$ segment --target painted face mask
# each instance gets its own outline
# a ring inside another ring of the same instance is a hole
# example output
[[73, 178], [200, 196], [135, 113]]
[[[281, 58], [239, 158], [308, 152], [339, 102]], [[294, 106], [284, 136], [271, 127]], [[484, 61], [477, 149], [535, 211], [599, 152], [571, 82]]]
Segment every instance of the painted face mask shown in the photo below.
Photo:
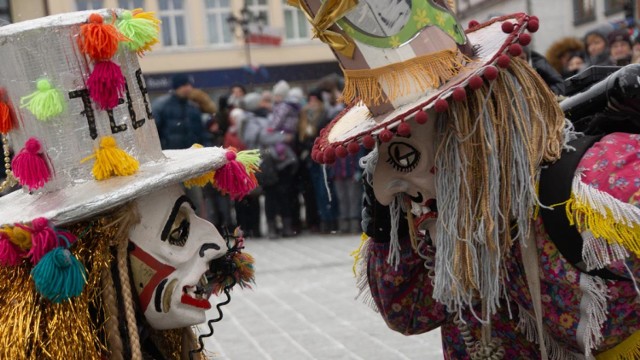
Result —
[[224, 255], [228, 249], [225, 241], [213, 225], [195, 214], [193, 205], [180, 186], [174, 186], [160, 192], [156, 192], [136, 200], [141, 219], [140, 223], [131, 230], [129, 236], [131, 242], [135, 245], [129, 255], [135, 287], [139, 296], [141, 309], [150, 325], [156, 329], [167, 329], [185, 327], [202, 323], [206, 320], [205, 311], [211, 307], [208, 299], [211, 294], [211, 287], [205, 277], [211, 261]]
[[408, 122], [413, 130], [407, 137], [396, 135], [388, 142], [381, 142], [378, 147], [379, 156], [373, 177], [373, 187], [376, 198], [382, 205], [389, 205], [398, 194], [404, 194], [404, 202], [411, 205], [411, 211], [414, 217], [414, 227], [418, 230], [428, 230], [431, 238], [435, 237], [435, 224], [437, 216], [435, 178], [435, 113], [429, 111], [429, 121], [425, 124], [419, 126], [413, 119]]

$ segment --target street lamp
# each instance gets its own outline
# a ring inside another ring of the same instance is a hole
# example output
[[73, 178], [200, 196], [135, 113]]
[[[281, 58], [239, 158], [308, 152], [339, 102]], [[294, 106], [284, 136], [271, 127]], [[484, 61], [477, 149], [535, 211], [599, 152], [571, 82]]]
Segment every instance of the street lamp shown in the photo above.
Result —
[[263, 27], [266, 23], [267, 20], [263, 13], [257, 15], [252, 12], [249, 8], [246, 0], [245, 1], [238, 17], [232, 14], [226, 19], [233, 33], [237, 35], [238, 26], [241, 30], [244, 43], [247, 66], [251, 68], [250, 40], [251, 32], [251, 24], [257, 24], [259, 31], [261, 32]]

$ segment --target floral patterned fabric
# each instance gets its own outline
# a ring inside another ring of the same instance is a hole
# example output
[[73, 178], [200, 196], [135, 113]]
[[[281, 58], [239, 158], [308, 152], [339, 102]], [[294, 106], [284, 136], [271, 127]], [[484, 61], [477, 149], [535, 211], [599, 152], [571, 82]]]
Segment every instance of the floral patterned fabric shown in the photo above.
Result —
[[[598, 333], [597, 326], [585, 326], [595, 310], [587, 306], [593, 294], [605, 294], [606, 312], [601, 329], [602, 339], [592, 353], [596, 355], [612, 348], [640, 329], [640, 302], [632, 281], [603, 281], [582, 273], [564, 258], [546, 233], [542, 221], [539, 217], [535, 222], [535, 235], [539, 257], [544, 332], [550, 341], [547, 349], [554, 359], [579, 358], [584, 352], [585, 328]], [[367, 273], [372, 294], [383, 317], [390, 328], [405, 334], [417, 334], [441, 327], [445, 359], [469, 359], [464, 340], [457, 325], [453, 321], [453, 314], [447, 313], [445, 307], [432, 299], [432, 283], [427, 274], [433, 258], [433, 249], [425, 268], [425, 261], [412, 251], [407, 239], [402, 239], [401, 264], [395, 269], [386, 262], [389, 243], [375, 243], [371, 246]], [[582, 182], [608, 193], [622, 201], [640, 205], [640, 135], [616, 133], [605, 136], [586, 153], [580, 163], [579, 170], [583, 172]], [[492, 336], [500, 339], [506, 352], [505, 359], [540, 359], [539, 346], [525, 335], [527, 325], [535, 324], [533, 307], [523, 266], [520, 244], [515, 244], [505, 262], [509, 276], [505, 297], [499, 310], [492, 318]], [[621, 262], [611, 264], [610, 270], [627, 278], [632, 274], [635, 279], [640, 279], [640, 261], [631, 254], [625, 265]], [[479, 340], [481, 326], [469, 310], [461, 315], [467, 323], [475, 340]], [[603, 288], [585, 289], [585, 284], [605, 284]]]

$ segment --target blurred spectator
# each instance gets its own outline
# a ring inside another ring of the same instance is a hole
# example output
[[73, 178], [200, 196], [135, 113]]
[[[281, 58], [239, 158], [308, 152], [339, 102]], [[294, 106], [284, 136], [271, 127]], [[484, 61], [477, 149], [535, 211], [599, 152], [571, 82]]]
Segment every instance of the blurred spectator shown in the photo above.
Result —
[[344, 158], [337, 158], [333, 166], [335, 188], [339, 207], [339, 232], [355, 234], [361, 232], [360, 219], [361, 214], [362, 192], [362, 185], [361, 181], [362, 175], [362, 170], [359, 165], [360, 158], [365, 154], [361, 148], [361, 152], [357, 154], [350, 154]]
[[608, 40], [610, 48], [610, 53], [611, 59], [614, 65], [619, 66], [625, 66], [631, 63], [632, 59], [632, 44], [630, 36], [627, 30], [623, 29], [615, 30], [608, 35]]
[[569, 59], [566, 67], [562, 74], [565, 79], [575, 75], [585, 69], [584, 53], [580, 51], [572, 53], [569, 57]]
[[230, 111], [229, 116], [229, 125], [224, 137], [223, 147], [232, 147], [239, 151], [245, 150], [246, 146], [242, 141], [240, 132], [245, 118], [245, 111], [241, 108], [235, 108]]
[[266, 90], [262, 92], [261, 96], [260, 107], [258, 111], [264, 115], [260, 116], [266, 117], [271, 113], [273, 104], [273, 97], [271, 91], [267, 90]]
[[549, 64], [544, 56], [532, 50], [528, 47], [524, 47], [520, 57], [528, 61], [549, 87], [555, 95], [564, 95], [565, 89], [564, 81], [561, 75]]
[[243, 99], [247, 92], [245, 87], [239, 84], [234, 84], [230, 89], [230, 93], [228, 98], [228, 102], [230, 106], [234, 108], [238, 108], [241, 107], [241, 103]]
[[277, 214], [282, 218], [282, 236], [294, 236], [293, 221], [295, 203], [291, 191], [294, 187], [294, 178], [298, 165], [298, 159], [293, 147], [296, 136], [300, 109], [298, 104], [287, 100], [290, 88], [286, 81], [282, 80], [273, 86], [273, 109], [270, 124], [271, 131], [283, 133], [286, 137], [280, 142], [274, 145], [276, 165], [278, 176], [277, 184], [265, 187], [265, 203], [269, 235], [275, 235]]
[[[309, 174], [313, 199], [307, 200], [308, 194], [305, 198], [305, 202], [313, 201], [315, 208], [306, 211], [314, 210], [316, 215], [320, 219], [319, 228], [320, 232], [327, 233], [337, 230], [337, 206], [336, 201], [338, 201], [332, 177], [332, 168], [327, 168], [327, 184], [325, 185], [324, 175], [322, 167], [311, 159], [310, 154], [315, 139], [318, 135], [320, 130], [328, 124], [329, 120], [327, 108], [323, 101], [322, 92], [318, 91], [311, 91], [308, 96], [308, 102], [303, 108], [301, 113], [298, 136], [301, 150], [300, 155], [302, 166], [306, 168]], [[332, 202], [329, 201], [329, 195], [327, 192], [331, 193]]]
[[[158, 99], [152, 104], [152, 109], [161, 143], [162, 149], [183, 149], [191, 147], [194, 144], [203, 144], [207, 141], [203, 135], [205, 131], [201, 118], [201, 112], [194, 104], [189, 101], [189, 97], [194, 89], [190, 79], [187, 75], [179, 74], [172, 77], [172, 90], [169, 95]], [[185, 189], [187, 194], [197, 207], [198, 215], [204, 218], [208, 216], [201, 187], [193, 187], [189, 189]]]
[[633, 42], [632, 55], [632, 63], [640, 63], [640, 37], [636, 37], [634, 43]]
[[607, 24], [607, 25], [598, 27], [587, 32], [584, 37], [584, 40], [586, 52], [586, 67], [597, 65], [608, 66], [614, 65], [610, 58], [610, 51], [608, 45], [608, 35], [612, 30], [611, 25]]
[[[203, 90], [194, 88], [189, 94], [189, 99], [196, 105], [197, 105], [201, 113], [201, 119], [203, 127], [207, 127], [207, 124], [209, 124], [217, 112], [217, 107], [215, 103], [207, 93]], [[213, 145], [213, 134], [210, 132], [203, 132], [203, 136], [205, 139], [202, 145], [209, 146]]]
[[564, 37], [552, 43], [546, 53], [546, 58], [549, 63], [558, 73], [563, 74], [566, 70], [569, 59], [571, 55], [579, 51], [584, 51], [584, 45], [582, 41], [575, 37]]

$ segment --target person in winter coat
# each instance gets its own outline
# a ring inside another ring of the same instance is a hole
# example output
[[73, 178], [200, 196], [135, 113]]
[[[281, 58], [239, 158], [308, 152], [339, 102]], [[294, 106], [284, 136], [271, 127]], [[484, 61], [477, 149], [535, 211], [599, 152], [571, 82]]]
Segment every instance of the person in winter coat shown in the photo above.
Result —
[[601, 26], [592, 30], [587, 32], [584, 37], [585, 48], [587, 54], [586, 63], [586, 67], [597, 65], [604, 66], [612, 66], [614, 64], [610, 57], [610, 52], [608, 40], [608, 35], [612, 30], [611, 26], [607, 25], [608, 26]]

